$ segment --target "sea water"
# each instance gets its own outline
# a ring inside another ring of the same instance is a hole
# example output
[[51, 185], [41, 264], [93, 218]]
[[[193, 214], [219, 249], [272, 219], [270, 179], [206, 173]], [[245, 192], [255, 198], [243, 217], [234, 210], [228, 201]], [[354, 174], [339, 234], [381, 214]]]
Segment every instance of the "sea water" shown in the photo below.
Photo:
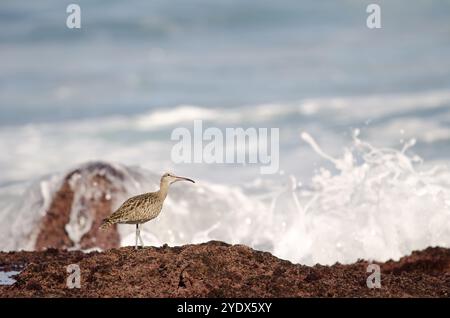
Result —
[[19, 274], [21, 272], [17, 271], [0, 271], [0, 285], [11, 285], [15, 283], [15, 281], [12, 277]]

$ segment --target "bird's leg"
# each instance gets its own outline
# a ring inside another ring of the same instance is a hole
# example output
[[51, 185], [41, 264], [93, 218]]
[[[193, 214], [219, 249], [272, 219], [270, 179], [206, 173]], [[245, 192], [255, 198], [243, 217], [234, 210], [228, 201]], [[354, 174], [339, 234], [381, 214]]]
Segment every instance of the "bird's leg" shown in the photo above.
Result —
[[135, 246], [136, 251], [138, 248], [138, 244], [139, 228], [139, 224], [136, 224], [136, 233]]
[[142, 249], [144, 246], [144, 244], [140, 234], [140, 228], [138, 231], [138, 236]]

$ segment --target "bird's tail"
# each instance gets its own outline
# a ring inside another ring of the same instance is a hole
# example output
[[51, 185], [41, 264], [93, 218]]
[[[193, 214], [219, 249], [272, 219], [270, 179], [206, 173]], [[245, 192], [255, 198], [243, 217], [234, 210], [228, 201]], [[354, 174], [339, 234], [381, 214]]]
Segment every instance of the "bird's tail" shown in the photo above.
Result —
[[115, 222], [109, 218], [104, 218], [106, 219], [103, 219], [101, 226], [100, 224], [100, 229], [105, 230], [112, 225], [116, 223]]

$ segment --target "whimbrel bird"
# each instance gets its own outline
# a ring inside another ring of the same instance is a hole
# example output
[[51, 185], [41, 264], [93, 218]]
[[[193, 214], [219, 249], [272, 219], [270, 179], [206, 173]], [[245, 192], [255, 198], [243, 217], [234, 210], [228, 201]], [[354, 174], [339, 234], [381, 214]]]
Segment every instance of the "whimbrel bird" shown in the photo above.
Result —
[[160, 213], [170, 185], [178, 181], [188, 181], [195, 183], [194, 181], [188, 178], [176, 176], [170, 173], [165, 173], [161, 178], [159, 191], [141, 194], [128, 199], [113, 213], [109, 217], [105, 219], [100, 227], [101, 229], [105, 229], [114, 224], [136, 224], [136, 241], [135, 248], [138, 249], [138, 238], [142, 246], [144, 246], [140, 233], [139, 225], [147, 222], [157, 217]]

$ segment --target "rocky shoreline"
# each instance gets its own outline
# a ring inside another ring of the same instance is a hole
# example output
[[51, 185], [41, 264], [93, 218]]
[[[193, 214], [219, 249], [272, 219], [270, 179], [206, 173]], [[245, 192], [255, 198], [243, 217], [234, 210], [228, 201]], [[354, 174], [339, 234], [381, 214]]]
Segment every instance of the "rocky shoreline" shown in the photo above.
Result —
[[[450, 297], [450, 249], [436, 247], [414, 252], [398, 261], [379, 263], [381, 275], [381, 288], [368, 288], [367, 279], [371, 274], [366, 260], [347, 265], [337, 264], [331, 266], [303, 266], [279, 259], [269, 253], [257, 251], [243, 245], [231, 245], [216, 241], [200, 244], [175, 247], [148, 247], [137, 251], [130, 247], [120, 247], [121, 239], [116, 226], [105, 232], [98, 230], [101, 220], [113, 212], [113, 198], [126, 197], [126, 174], [121, 168], [100, 162], [92, 162], [72, 171], [64, 176], [35, 228], [36, 236], [31, 241], [30, 248], [33, 252], [0, 252], [0, 297]], [[68, 288], [67, 281], [70, 274], [67, 267], [73, 263], [80, 268], [80, 288]], [[85, 253], [79, 250], [101, 249], [105, 251]]]
[[[13, 277], [16, 281], [13, 285], [0, 285], [0, 297], [450, 297], [450, 249], [442, 248], [428, 248], [422, 251], [418, 251], [397, 261], [379, 263], [381, 271], [381, 288], [367, 288], [367, 280], [371, 273], [367, 272], [368, 262], [362, 261], [347, 265], [337, 264], [330, 266], [303, 266], [279, 259], [269, 253], [257, 251], [242, 245], [231, 245], [216, 241], [201, 244], [172, 247], [148, 247], [136, 251], [129, 246], [100, 252], [84, 253], [80, 251], [71, 251], [56, 249], [31, 252], [0, 252], [0, 271], [16, 270], [21, 273]], [[70, 275], [66, 267], [71, 264], [77, 264], [80, 269], [80, 288], [67, 288], [67, 280]]]

